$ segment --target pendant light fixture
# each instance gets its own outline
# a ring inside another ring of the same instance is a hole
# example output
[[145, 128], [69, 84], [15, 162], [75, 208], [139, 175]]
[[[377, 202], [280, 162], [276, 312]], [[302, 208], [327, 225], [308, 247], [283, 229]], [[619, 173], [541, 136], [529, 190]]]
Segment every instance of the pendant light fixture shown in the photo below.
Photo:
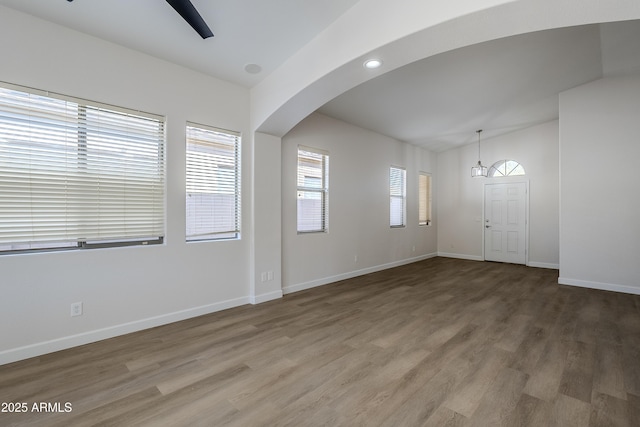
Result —
[[477, 165], [473, 166], [471, 169], [471, 176], [474, 177], [487, 177], [488, 173], [487, 172], [487, 167], [483, 166], [480, 159], [480, 135], [482, 131], [482, 129], [476, 131], [478, 135], [478, 160]]

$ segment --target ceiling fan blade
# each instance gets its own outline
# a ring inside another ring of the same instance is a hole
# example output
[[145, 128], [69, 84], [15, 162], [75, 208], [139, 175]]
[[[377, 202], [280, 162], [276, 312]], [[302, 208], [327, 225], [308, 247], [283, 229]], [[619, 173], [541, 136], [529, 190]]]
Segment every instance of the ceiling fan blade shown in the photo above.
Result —
[[166, 0], [187, 22], [203, 39], [209, 38], [214, 36], [212, 32], [201, 16], [193, 5], [190, 0]]

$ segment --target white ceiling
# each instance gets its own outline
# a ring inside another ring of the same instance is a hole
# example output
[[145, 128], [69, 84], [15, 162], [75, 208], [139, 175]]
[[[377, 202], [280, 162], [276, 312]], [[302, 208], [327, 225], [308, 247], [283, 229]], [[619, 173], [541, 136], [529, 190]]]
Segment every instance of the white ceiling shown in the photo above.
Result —
[[[359, 0], [192, 0], [193, 4], [214, 33], [214, 37], [204, 40], [163, 0], [59, 0], [0, 0], [0, 4], [90, 35], [170, 61], [218, 78], [248, 87], [254, 86]], [[244, 69], [247, 64], [258, 64], [263, 70], [258, 74], [248, 74]]]
[[[386, 135], [436, 151], [441, 151], [477, 141], [476, 129], [484, 129], [483, 139], [558, 118], [558, 93], [601, 77], [603, 73], [601, 26], [596, 24], [527, 34], [475, 45], [431, 57], [384, 74], [344, 93], [320, 108], [322, 113]], [[206, 74], [250, 88], [257, 84], [355, 4], [357, 0], [191, 0], [216, 36], [203, 41], [164, 0], [0, 0], [0, 4], [82, 32], [188, 67]], [[248, 63], [262, 66], [262, 73], [252, 75], [243, 70]], [[636, 23], [627, 43], [637, 44], [638, 27]], [[607, 24], [607, 34], [617, 33], [615, 24]]]
[[319, 111], [325, 114], [403, 141], [438, 151], [477, 141], [476, 129], [484, 129], [483, 139], [552, 120], [558, 117], [558, 93], [601, 77], [602, 73], [599, 25], [591, 25], [525, 34], [466, 47], [424, 59], [368, 81], [325, 104]]

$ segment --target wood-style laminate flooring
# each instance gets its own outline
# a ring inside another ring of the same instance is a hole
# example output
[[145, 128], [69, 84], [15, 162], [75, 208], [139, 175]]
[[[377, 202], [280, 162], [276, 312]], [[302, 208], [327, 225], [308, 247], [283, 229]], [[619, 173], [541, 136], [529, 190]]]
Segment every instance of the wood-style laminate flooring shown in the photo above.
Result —
[[255, 306], [244, 306], [0, 367], [0, 402], [37, 402], [71, 404], [71, 412], [43, 413], [0, 413], [0, 426], [322, 426], [640, 426], [640, 297], [557, 285], [557, 271], [505, 264], [436, 258], [285, 296], [283, 299]]

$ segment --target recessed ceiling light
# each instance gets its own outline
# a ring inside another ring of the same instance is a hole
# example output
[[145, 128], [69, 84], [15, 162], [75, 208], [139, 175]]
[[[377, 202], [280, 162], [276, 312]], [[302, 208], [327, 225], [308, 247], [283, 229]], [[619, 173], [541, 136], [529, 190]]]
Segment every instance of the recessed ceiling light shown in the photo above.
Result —
[[365, 61], [363, 65], [365, 68], [370, 69], [374, 69], [378, 68], [382, 65], [382, 61], [378, 59], [370, 59], [366, 61]]
[[261, 72], [262, 71], [262, 67], [260, 65], [256, 64], [247, 64], [244, 68], [247, 73], [252, 74], [257, 74]]

